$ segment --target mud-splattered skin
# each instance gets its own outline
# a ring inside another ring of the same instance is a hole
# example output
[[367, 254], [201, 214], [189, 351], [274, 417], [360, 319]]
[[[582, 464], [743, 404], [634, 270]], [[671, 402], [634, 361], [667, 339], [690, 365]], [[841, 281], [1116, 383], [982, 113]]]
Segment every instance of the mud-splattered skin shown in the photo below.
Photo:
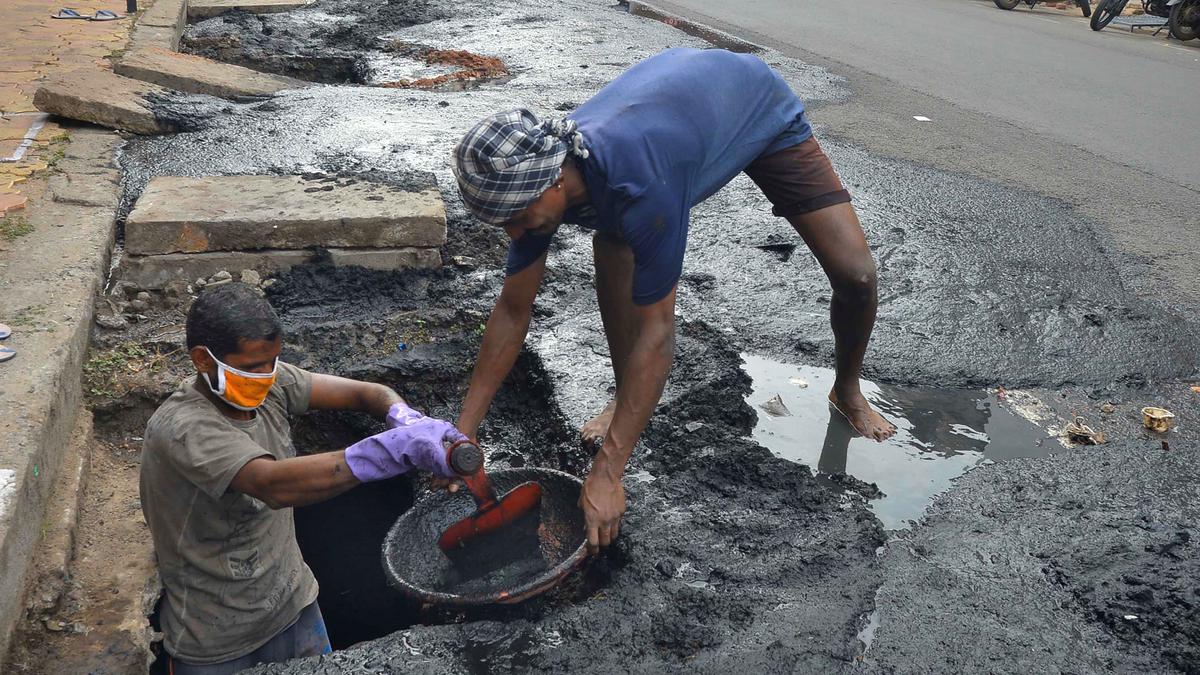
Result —
[[[1027, 386], [1064, 413], [1089, 413], [1113, 440], [1103, 447], [979, 468], [935, 506], [928, 521], [876, 553], [885, 536], [859, 497], [829, 492], [798, 467], [745, 440], [755, 413], [742, 402], [749, 385], [737, 362], [742, 350], [823, 366], [833, 362], [826, 280], [786, 222], [772, 218], [762, 194], [743, 176], [695, 210], [679, 297], [680, 319], [675, 368], [626, 478], [629, 510], [617, 545], [565, 588], [522, 607], [478, 615], [422, 613], [380, 593], [370, 611], [398, 608], [392, 626], [425, 622], [319, 660], [264, 668], [259, 672], [830, 672], [1194, 670], [1196, 666], [1197, 494], [1196, 397], [1174, 379], [1193, 376], [1199, 344], [1191, 307], [1162, 307], [1129, 291], [1136, 267], [1066, 204], [963, 176], [870, 155], [832, 139], [821, 140], [851, 192], [880, 268], [880, 310], [867, 366], [874, 378], [909, 384]], [[355, 55], [382, 33], [418, 44], [501, 57], [512, 79], [463, 92], [320, 86], [246, 104], [191, 97], [158, 103], [158, 109], [195, 132], [130, 142], [124, 157], [127, 206], [150, 176], [323, 171], [405, 184], [434, 177], [446, 196], [451, 226], [446, 255], [472, 259], [433, 274], [392, 274], [310, 267], [286, 275], [270, 294], [289, 329], [288, 357], [306, 367], [390, 383], [430, 413], [454, 418], [477, 347], [477, 332], [499, 289], [506, 237], [464, 217], [449, 171], [447, 154], [466, 128], [484, 114], [520, 104], [542, 112], [570, 110], [629, 65], [665, 47], [700, 44], [672, 29], [581, 0], [536, 7], [520, 2], [393, 3], [318, 0], [310, 9], [258, 18], [215, 19], [189, 28], [189, 36], [234, 35], [218, 56], [262, 66], [278, 54]], [[538, 464], [582, 473], [587, 461], [574, 444], [576, 428], [608, 398], [611, 375], [591, 282], [591, 249], [588, 237], [563, 227], [553, 247], [528, 346], [481, 432], [498, 464]], [[809, 103], [840, 96], [834, 77], [767, 52], [764, 56]], [[1166, 455], [1137, 428], [1137, 407], [1162, 402], [1183, 419]], [[318, 447], [365, 432], [360, 420], [328, 416], [304, 420], [296, 438]], [[878, 602], [881, 624], [863, 663], [856, 634]], [[1106, 399], [1118, 399], [1117, 412], [1100, 418], [1096, 410]], [[409, 350], [394, 352], [397, 334], [407, 336]]]

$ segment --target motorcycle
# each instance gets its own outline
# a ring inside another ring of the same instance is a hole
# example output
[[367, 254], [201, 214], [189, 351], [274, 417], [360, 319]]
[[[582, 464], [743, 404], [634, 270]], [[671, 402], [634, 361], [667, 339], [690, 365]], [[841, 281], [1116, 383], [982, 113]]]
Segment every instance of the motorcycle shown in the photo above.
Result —
[[1195, 39], [1200, 31], [1200, 0], [1168, 0], [1167, 4], [1170, 8], [1168, 20], [1168, 27], [1171, 36], [1181, 41]]
[[[1023, 2], [1032, 8], [1041, 0], [994, 0], [995, 5], [1000, 8], [1006, 10], [1010, 10], [1014, 9]], [[1091, 16], [1092, 13], [1089, 0], [1074, 0], [1076, 5], [1080, 7], [1085, 18]]]
[[[1095, 12], [1091, 15], [1090, 26], [1095, 31], [1100, 31], [1114, 19], [1122, 14], [1127, 5], [1129, 0], [1100, 0], [1096, 7]], [[1170, 11], [1168, 7], [1168, 0], [1141, 0], [1143, 9], [1146, 14], [1163, 18], [1168, 18]]]

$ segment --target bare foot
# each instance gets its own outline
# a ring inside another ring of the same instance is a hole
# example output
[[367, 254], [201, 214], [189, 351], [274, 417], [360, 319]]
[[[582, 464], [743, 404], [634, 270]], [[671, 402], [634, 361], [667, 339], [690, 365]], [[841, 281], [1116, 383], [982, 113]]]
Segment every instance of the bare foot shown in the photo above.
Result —
[[615, 412], [616, 401], [614, 399], [608, 403], [600, 413], [584, 424], [581, 430], [581, 440], [585, 447], [603, 442], [607, 435], [608, 430]]
[[830, 404], [847, 419], [851, 426], [862, 436], [881, 442], [894, 435], [896, 428], [879, 413], [871, 407], [867, 400], [859, 393], [839, 396], [832, 390], [829, 396]]

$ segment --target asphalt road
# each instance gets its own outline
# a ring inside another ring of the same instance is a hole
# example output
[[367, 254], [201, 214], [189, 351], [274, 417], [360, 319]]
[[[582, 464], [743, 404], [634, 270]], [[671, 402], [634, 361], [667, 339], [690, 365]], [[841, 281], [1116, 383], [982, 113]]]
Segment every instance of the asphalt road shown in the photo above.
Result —
[[854, 0], [811, 0], [802, 3], [786, 0], [673, 0], [668, 4], [742, 27], [971, 110], [1012, 123], [1185, 186], [1200, 186], [1200, 127], [1200, 44], [1131, 36], [1115, 26], [1098, 33], [1090, 31], [1082, 17], [1045, 9], [1002, 11], [986, 0]]
[[814, 106], [811, 115], [819, 133], [848, 140], [877, 154], [975, 175], [1063, 200], [1096, 221], [1129, 262], [1125, 281], [1142, 293], [1200, 304], [1200, 276], [1195, 273], [1195, 252], [1200, 249], [1200, 132], [1200, 40], [1186, 43], [1109, 28], [1092, 32], [1080, 14], [1039, 8], [1001, 11], [989, 0], [811, 0], [802, 3], [785, 0], [649, 0], [652, 6], [774, 49], [843, 76], [852, 95], [842, 102]]

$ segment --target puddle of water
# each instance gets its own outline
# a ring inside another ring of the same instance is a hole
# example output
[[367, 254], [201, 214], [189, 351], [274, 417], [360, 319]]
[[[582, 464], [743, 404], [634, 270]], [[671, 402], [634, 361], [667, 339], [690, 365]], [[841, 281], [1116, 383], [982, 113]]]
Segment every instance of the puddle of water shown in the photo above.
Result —
[[[826, 400], [835, 377], [832, 369], [789, 364], [744, 353], [745, 369], [754, 382], [747, 402], [755, 408], [760, 419], [751, 437], [781, 457], [806, 464], [818, 475], [845, 473], [877, 486], [887, 495], [870, 503], [886, 530], [903, 529], [920, 518], [935, 495], [948, 488], [953, 480], [983, 461], [1046, 455], [1063, 448], [1057, 441], [986, 390], [899, 387], [862, 381], [863, 394], [897, 427], [897, 434], [881, 444], [858, 436], [842, 416], [831, 409]], [[778, 395], [780, 399], [767, 407], [776, 408], [780, 402], [789, 414], [775, 417], [761, 406]]]

